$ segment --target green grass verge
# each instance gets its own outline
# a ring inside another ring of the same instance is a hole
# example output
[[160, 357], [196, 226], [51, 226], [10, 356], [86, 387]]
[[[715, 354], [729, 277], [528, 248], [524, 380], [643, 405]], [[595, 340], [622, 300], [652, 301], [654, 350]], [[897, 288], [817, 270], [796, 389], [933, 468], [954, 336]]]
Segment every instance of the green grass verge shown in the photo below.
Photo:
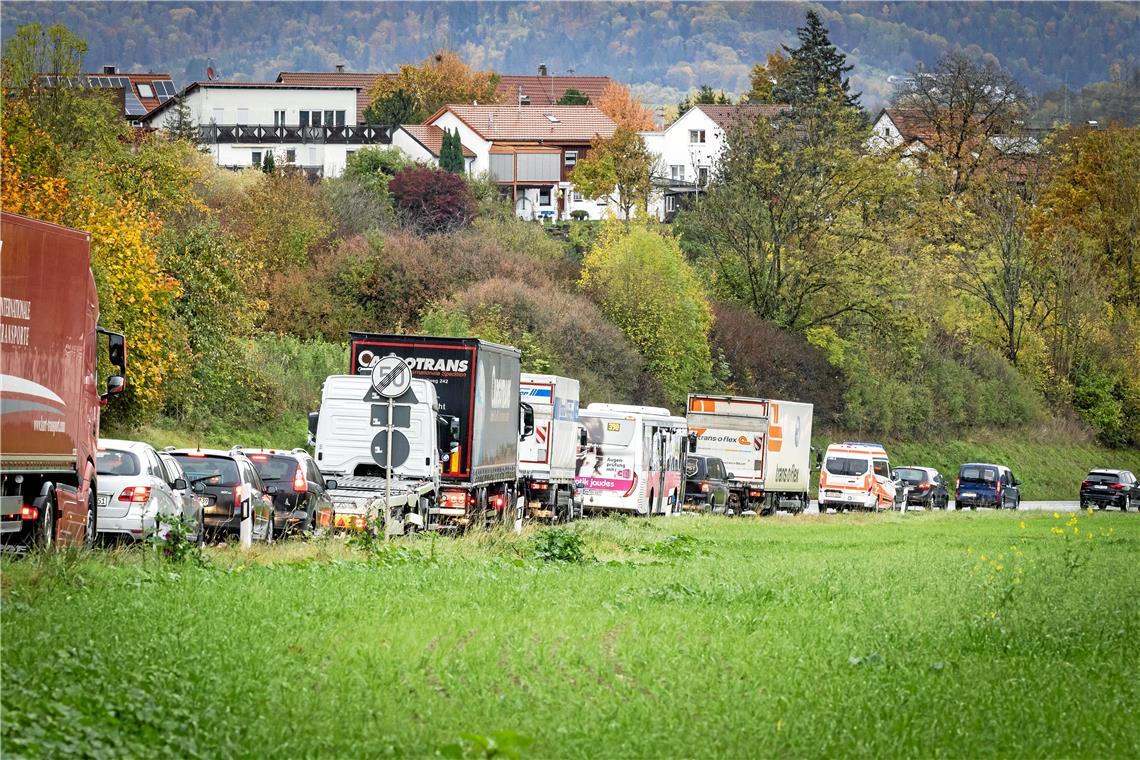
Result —
[[138, 756], [426, 757], [468, 735], [499, 738], [533, 758], [772, 756], [1134, 757], [1139, 753], [1140, 637], [1140, 514], [938, 514], [732, 520], [713, 518], [587, 521], [570, 527], [591, 559], [574, 565], [537, 562], [529, 538], [500, 532], [396, 545], [367, 554], [337, 540], [295, 541], [245, 554], [235, 549], [210, 550], [207, 567], [164, 564], [141, 551], [2, 560], [3, 742], [5, 757]]

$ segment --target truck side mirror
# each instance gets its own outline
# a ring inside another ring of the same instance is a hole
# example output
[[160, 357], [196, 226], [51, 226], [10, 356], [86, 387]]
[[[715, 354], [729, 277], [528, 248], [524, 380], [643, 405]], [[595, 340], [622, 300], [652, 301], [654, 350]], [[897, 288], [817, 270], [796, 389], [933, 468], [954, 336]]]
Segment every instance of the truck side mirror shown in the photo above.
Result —
[[334, 490], [338, 487], [338, 482], [334, 479], [326, 479], [324, 482], [326, 490]]
[[534, 434], [534, 410], [532, 406], [526, 403], [520, 403], [522, 415], [522, 431], [521, 438], [525, 439]]
[[815, 455], [815, 467], [818, 471], [822, 468], [823, 454], [820, 450], [816, 450]]
[[698, 437], [696, 433], [690, 432], [687, 436], [687, 449], [690, 453], [696, 451], [698, 443]]
[[308, 415], [308, 428], [310, 435], [314, 438], [316, 436], [319, 418], [319, 412], [310, 412]]
[[101, 396], [101, 400], [105, 402], [114, 396], [121, 394], [126, 389], [126, 383], [125, 378], [121, 375], [113, 375], [108, 378], [107, 385], [107, 392]]
[[587, 447], [589, 442], [588, 435], [588, 431], [583, 427], [578, 428], [578, 443], [579, 447], [583, 449]]

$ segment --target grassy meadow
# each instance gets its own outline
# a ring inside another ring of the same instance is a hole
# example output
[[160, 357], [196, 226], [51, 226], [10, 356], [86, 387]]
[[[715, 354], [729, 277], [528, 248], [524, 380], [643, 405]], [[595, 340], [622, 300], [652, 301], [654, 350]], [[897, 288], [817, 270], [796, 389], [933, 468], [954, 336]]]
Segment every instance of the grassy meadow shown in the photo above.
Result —
[[612, 518], [579, 522], [562, 532], [499, 533], [350, 547], [341, 539], [294, 540], [243, 554], [235, 548], [208, 549], [204, 564], [164, 562], [142, 549], [2, 560], [2, 734], [5, 757], [427, 757], [622, 758], [818, 756], [1031, 757], [1135, 757], [1140, 751], [1140, 514], [1018, 514], [986, 512], [739, 519], [688, 516], [650, 520]]

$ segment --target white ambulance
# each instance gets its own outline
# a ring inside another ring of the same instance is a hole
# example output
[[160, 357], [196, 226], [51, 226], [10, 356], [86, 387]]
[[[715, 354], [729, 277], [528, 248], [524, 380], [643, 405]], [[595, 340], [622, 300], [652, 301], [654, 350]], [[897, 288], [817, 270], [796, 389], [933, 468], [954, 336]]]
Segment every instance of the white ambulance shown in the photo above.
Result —
[[897, 488], [892, 479], [892, 472], [888, 456], [883, 446], [873, 443], [846, 442], [830, 445], [826, 451], [821, 468], [818, 493], [819, 509], [821, 515], [830, 508], [840, 511], [844, 509], [864, 509], [877, 511], [894, 507]]
[[580, 412], [579, 422], [587, 432], [587, 443], [580, 451], [576, 465], [576, 492], [583, 510], [589, 512], [617, 511], [643, 515], [670, 514], [679, 511], [683, 485], [682, 470], [683, 448], [687, 433], [686, 421], [664, 408], [600, 403], [592, 403]]
[[574, 518], [573, 490], [575, 479], [578, 442], [579, 380], [547, 374], [522, 373], [520, 383], [520, 401], [533, 409], [534, 429], [532, 434], [521, 439], [519, 445], [519, 472], [521, 492], [526, 499], [528, 517], [562, 522]]

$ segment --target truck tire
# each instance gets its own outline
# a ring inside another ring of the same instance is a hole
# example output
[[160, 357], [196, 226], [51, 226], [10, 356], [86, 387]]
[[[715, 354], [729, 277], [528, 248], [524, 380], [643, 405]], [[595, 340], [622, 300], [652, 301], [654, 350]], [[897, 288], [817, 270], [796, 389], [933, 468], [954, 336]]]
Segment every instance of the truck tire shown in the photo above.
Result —
[[89, 487], [89, 492], [87, 502], [87, 510], [83, 544], [85, 549], [91, 550], [94, 547], [97, 534], [97, 523], [96, 486], [92, 482]]
[[33, 528], [32, 543], [36, 548], [47, 550], [53, 546], [55, 537], [55, 494], [54, 489], [49, 489], [43, 499], [43, 503], [40, 509], [40, 514]]

